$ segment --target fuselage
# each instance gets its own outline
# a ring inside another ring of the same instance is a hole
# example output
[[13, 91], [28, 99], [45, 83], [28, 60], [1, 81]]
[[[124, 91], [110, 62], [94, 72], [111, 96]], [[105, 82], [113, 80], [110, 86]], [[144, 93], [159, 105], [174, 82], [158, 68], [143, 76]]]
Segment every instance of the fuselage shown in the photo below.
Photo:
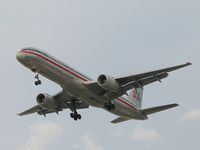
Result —
[[[82, 101], [92, 106], [105, 109], [104, 108], [104, 104], [106, 100], [90, 91], [85, 85], [85, 83], [92, 81], [92, 79], [86, 76], [69, 66], [55, 58], [44, 52], [34, 48], [25, 48], [21, 50], [21, 51], [17, 53], [17, 57], [18, 61], [26, 67], [33, 71], [37, 72], [43, 76], [54, 82], [58, 84], [70, 95], [77, 98]], [[146, 119], [146, 116], [141, 114], [139, 108], [133, 103], [129, 100], [123, 97], [119, 97], [121, 98], [116, 99], [113, 101], [116, 107], [114, 110], [110, 111], [111, 113], [124, 117], [132, 119], [139, 119], [141, 120]]]

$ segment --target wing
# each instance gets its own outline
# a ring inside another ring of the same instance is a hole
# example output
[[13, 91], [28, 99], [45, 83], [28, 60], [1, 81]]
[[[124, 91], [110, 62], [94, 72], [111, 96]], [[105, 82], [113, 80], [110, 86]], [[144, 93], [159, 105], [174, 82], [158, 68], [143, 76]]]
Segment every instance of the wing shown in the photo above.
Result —
[[[148, 72], [140, 74], [129, 76], [115, 79], [120, 83], [123, 84], [129, 83], [129, 82], [138, 80], [139, 82], [139, 80], [147, 78], [152, 77], [156, 79], [155, 81], [159, 81], [160, 80], [159, 75], [163, 75], [176, 70], [187, 66], [192, 64], [188, 62], [186, 64], [178, 65], [179, 66], [170, 67], [158, 70]], [[167, 77], [166, 75], [164, 78]]]
[[17, 115], [22, 116], [27, 115], [38, 112], [39, 111], [42, 109], [39, 105], [35, 106]]
[[[180, 65], [175, 66], [153, 71], [148, 72], [134, 75], [117, 78], [115, 78], [115, 79], [121, 87], [119, 92], [112, 96], [113, 99], [117, 98], [125, 94], [126, 94], [126, 92], [134, 87], [136, 88], [140, 87], [142, 88], [147, 85], [154, 82], [158, 81], [161, 82], [161, 80], [167, 77], [169, 72], [171, 72], [184, 67], [191, 65], [192, 64], [188, 62], [188, 63]], [[92, 81], [88, 82], [85, 82], [85, 86], [89, 89], [96, 94], [100, 96], [106, 95], [106, 93], [110, 91], [108, 91], [100, 86], [98, 84], [96, 81]]]
[[[37, 114], [46, 116], [46, 114], [53, 113], [57, 113], [61, 111], [63, 111], [63, 109], [69, 109], [67, 108], [71, 109], [71, 97], [64, 91], [63, 91], [59, 93], [54, 96], [53, 97], [57, 103], [58, 105], [58, 109], [56, 110], [52, 110], [46, 109], [42, 107], [39, 105], [37, 105], [19, 114], [17, 114], [21, 116], [28, 115], [34, 113], [39, 113]], [[76, 103], [75, 108], [78, 109], [84, 109], [89, 108], [89, 105], [77, 99], [76, 98]]]
[[130, 120], [130, 119], [125, 118], [121, 117], [119, 117], [114, 120], [110, 122], [113, 123], [115, 123], [113, 124], [119, 123]]

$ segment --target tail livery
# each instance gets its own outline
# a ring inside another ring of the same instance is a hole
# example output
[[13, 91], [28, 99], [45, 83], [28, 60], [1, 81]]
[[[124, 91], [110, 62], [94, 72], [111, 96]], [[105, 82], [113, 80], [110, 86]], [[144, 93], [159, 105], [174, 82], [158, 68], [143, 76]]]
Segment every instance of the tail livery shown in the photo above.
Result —
[[[162, 111], [175, 107], [179, 106], [179, 105], [175, 103], [173, 104], [164, 105], [155, 107], [153, 107], [145, 109], [140, 109], [142, 108], [142, 104], [143, 90], [142, 88], [133, 88], [130, 92], [128, 96], [128, 100], [134, 103], [138, 108], [140, 115], [142, 115], [144, 119], [147, 119], [148, 119], [148, 115], [149, 115]], [[116, 118], [115, 120], [111, 121], [111, 122], [115, 124], [118, 123], [130, 120], [130, 118], [120, 117]], [[139, 119], [139, 120], [143, 120], [143, 119]], [[135, 119], [137, 119], [136, 117]]]
[[132, 102], [139, 108], [137, 109], [141, 109], [142, 105], [143, 91], [143, 89], [141, 88], [135, 88], [137, 89], [133, 88], [130, 92], [128, 98], [131, 102]]

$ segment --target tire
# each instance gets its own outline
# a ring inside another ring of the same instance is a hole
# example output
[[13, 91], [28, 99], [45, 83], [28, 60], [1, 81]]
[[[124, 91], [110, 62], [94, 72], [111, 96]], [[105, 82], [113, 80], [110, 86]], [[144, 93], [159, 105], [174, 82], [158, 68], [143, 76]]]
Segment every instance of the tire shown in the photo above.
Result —
[[74, 120], [77, 121], [77, 116], [74, 116]]
[[35, 85], [38, 86], [38, 81], [35, 81]]
[[41, 85], [42, 84], [41, 80], [38, 80], [38, 85]]
[[80, 120], [82, 118], [80, 114], [78, 114], [77, 118]]
[[73, 118], [74, 118], [74, 114], [72, 113], [70, 113], [70, 117]]

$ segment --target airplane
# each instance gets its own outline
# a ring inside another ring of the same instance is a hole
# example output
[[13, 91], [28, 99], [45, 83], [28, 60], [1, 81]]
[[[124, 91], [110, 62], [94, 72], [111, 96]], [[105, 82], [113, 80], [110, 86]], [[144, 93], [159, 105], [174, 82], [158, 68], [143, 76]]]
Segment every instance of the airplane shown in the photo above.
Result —
[[34, 113], [37, 113], [46, 117], [47, 114], [54, 113], [58, 114], [65, 109], [71, 109], [70, 117], [76, 121], [81, 119], [83, 117], [76, 111], [79, 109], [86, 109], [90, 106], [101, 108], [109, 112], [118, 116], [118, 117], [110, 122], [115, 124], [133, 119], [140, 120], [147, 120], [149, 115], [168, 109], [178, 106], [178, 104], [176, 103], [165, 105], [144, 109], [142, 109], [142, 104], [143, 90], [145, 86], [157, 81], [161, 82], [162, 79], [168, 77], [168, 73], [173, 71], [193, 64], [189, 62], [183, 64], [158, 70], [148, 72], [139, 74], [120, 77], [115, 78], [108, 75], [102, 74], [97, 78], [97, 81], [93, 80], [85, 75], [84, 75], [76, 70], [55, 58], [45, 52], [33, 47], [29, 47], [21, 50], [16, 55], [17, 60], [23, 65], [28, 68], [35, 73], [35, 79], [36, 77], [35, 86], [41, 85], [41, 81], [38, 75], [41, 75], [56, 83], [62, 87], [62, 91], [53, 96], [46, 93], [39, 94], [36, 98], [37, 105], [17, 115], [23, 116]]

